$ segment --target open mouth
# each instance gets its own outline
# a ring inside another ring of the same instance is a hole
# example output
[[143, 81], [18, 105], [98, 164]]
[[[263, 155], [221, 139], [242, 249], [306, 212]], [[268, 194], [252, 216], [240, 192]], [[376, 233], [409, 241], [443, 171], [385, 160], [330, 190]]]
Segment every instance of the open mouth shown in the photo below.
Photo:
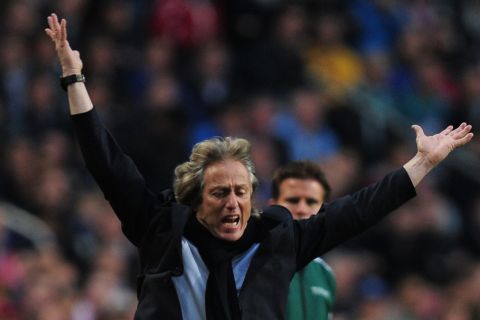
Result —
[[240, 220], [240, 216], [236, 215], [231, 215], [225, 217], [221, 220], [222, 224], [227, 227], [235, 227], [239, 225]]

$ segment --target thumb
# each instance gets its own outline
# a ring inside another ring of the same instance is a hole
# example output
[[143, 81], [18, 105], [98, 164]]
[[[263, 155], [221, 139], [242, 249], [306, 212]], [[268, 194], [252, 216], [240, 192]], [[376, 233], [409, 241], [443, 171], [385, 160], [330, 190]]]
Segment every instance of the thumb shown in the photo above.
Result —
[[418, 138], [425, 135], [423, 129], [418, 125], [412, 125], [411, 127], [415, 132], [417, 138]]

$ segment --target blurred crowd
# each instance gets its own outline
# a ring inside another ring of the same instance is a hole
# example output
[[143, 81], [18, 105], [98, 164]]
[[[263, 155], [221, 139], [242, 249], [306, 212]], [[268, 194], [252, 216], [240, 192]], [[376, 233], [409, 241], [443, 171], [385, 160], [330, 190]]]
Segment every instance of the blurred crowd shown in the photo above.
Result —
[[[411, 124], [420, 124], [428, 135], [465, 120], [480, 129], [480, 2], [473, 0], [348, 0], [342, 1], [228, 0], [4, 0], [0, 2], [0, 314], [0, 319], [23, 320], [113, 320], [132, 319], [136, 303], [137, 252], [122, 235], [121, 227], [105, 199], [85, 169], [70, 125], [66, 95], [59, 86], [60, 71], [54, 47], [44, 32], [47, 14], [54, 12], [67, 19], [70, 45], [81, 52], [88, 89], [98, 113], [127, 153], [132, 157], [154, 191], [170, 187], [175, 164], [185, 161], [194, 142], [216, 135], [242, 136], [250, 139], [260, 185], [255, 201], [258, 208], [264, 207], [270, 196], [270, 179], [275, 168], [289, 160], [310, 159], [321, 164], [332, 186], [334, 199], [376, 180], [406, 162], [416, 152]], [[334, 270], [338, 284], [334, 320], [480, 320], [480, 144], [477, 137], [469, 146], [457, 151], [419, 186], [418, 196], [368, 232], [331, 252], [325, 258]]]

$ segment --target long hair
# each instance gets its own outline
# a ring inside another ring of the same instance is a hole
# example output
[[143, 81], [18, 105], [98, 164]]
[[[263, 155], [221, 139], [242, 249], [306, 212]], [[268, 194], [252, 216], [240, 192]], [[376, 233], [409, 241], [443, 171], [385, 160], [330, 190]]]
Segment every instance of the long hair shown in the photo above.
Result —
[[193, 148], [189, 160], [179, 165], [175, 169], [175, 174], [173, 186], [175, 197], [178, 203], [184, 204], [194, 207], [200, 204], [202, 191], [204, 186], [204, 172], [206, 168], [214, 163], [225, 160], [230, 159], [238, 161], [244, 165], [248, 171], [252, 188], [252, 196], [258, 184], [258, 181], [255, 175], [255, 168], [250, 153], [251, 145], [246, 139], [230, 137], [220, 138], [222, 137], [216, 137], [197, 143]]

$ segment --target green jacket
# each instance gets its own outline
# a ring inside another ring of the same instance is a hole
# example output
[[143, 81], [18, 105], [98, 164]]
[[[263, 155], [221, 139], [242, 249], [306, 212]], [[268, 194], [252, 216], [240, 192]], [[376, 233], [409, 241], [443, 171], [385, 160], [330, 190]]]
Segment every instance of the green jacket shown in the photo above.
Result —
[[291, 282], [287, 304], [287, 320], [327, 320], [332, 318], [332, 310], [335, 297], [336, 283], [332, 269], [322, 259], [317, 258], [300, 271], [296, 273]]

